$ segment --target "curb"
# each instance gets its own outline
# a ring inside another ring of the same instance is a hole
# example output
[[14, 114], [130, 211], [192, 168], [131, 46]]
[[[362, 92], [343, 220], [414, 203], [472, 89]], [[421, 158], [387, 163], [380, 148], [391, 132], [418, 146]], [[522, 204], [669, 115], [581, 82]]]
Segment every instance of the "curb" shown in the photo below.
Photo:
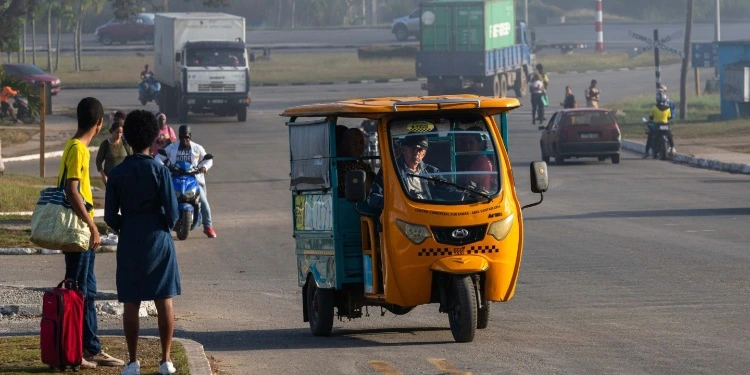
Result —
[[[59, 255], [64, 253], [60, 250], [41, 249], [35, 248], [0, 248], [0, 256], [3, 255]], [[95, 251], [98, 253], [116, 253], [116, 246], [101, 246]]]
[[[750, 174], [750, 164], [734, 163], [729, 163], [714, 159], [708, 159], [686, 154], [676, 153], [669, 160], [674, 163], [688, 165], [697, 168], [719, 171], [738, 174]], [[622, 149], [633, 152], [643, 154], [645, 151], [645, 145], [638, 142], [627, 140], [622, 140]]]
[[[263, 83], [251, 84], [251, 89], [254, 87], [279, 87], [302, 86], [336, 85], [357, 84], [385, 84], [392, 83], [415, 82], [426, 82], [426, 78], [412, 77], [407, 78], [387, 79], [365, 80], [335, 81], [311, 82], [276, 83], [269, 82]], [[134, 85], [116, 85], [96, 87], [81, 85], [72, 85], [63, 87], [68, 90], [95, 90], [131, 89]]]
[[[39, 153], [35, 153], [37, 154], [32, 154], [7, 158], [3, 158], [4, 163], [22, 161], [38, 160], [40, 157]], [[52, 152], [48, 152], [44, 154], [44, 158], [52, 158], [61, 157], [64, 151], [54, 151]], [[89, 147], [89, 152], [94, 152], [98, 151], [98, 147], [93, 147]]]

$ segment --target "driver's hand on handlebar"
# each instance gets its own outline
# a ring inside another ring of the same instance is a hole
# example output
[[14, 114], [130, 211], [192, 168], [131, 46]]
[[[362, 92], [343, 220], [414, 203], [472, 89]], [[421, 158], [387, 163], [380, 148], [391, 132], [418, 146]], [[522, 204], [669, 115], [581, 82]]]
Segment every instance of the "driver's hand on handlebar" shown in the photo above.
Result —
[[207, 171], [206, 167], [200, 167], [199, 169], [200, 173], [205, 174]]

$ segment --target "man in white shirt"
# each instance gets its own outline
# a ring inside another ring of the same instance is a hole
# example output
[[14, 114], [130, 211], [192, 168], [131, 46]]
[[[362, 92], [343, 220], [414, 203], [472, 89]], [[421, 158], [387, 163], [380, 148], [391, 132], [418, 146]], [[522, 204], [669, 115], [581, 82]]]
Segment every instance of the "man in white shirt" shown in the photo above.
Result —
[[171, 165], [183, 160], [189, 162], [195, 167], [199, 167], [201, 174], [196, 175], [200, 188], [201, 213], [204, 232], [209, 238], [216, 238], [217, 236], [212, 226], [210, 206], [207, 197], [205, 174], [212, 166], [213, 160], [202, 161], [206, 155], [205, 149], [200, 145], [191, 141], [191, 131], [189, 125], [181, 125], [178, 132], [179, 138], [179, 142], [171, 144], [164, 149], [168, 156], [158, 155], [154, 159], [162, 164], [168, 159]]
[[535, 124], [537, 120], [541, 123], [545, 120], [544, 113], [544, 106], [542, 102], [542, 97], [545, 93], [545, 88], [544, 83], [540, 75], [536, 73], [534, 73], [529, 84], [530, 94], [531, 92], [532, 118], [532, 124]]

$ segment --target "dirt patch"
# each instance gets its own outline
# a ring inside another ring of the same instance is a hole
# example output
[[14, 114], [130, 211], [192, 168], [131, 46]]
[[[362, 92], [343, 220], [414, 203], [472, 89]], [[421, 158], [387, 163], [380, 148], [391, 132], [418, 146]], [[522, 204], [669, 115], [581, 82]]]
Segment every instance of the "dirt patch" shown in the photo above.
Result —
[[22, 144], [27, 142], [31, 140], [33, 136], [39, 133], [39, 130], [27, 129], [22, 128], [4, 127], [0, 127], [0, 140], [2, 140], [2, 144], [5, 146], [16, 144]]

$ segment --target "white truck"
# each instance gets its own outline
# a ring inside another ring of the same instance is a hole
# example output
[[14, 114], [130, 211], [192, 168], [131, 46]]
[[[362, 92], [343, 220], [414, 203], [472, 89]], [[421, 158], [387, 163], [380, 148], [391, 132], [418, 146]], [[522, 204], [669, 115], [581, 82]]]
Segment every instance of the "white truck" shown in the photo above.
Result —
[[245, 43], [245, 18], [223, 13], [194, 12], [196, 13], [160, 13], [155, 16], [155, 51], [154, 74], [161, 84], [159, 103], [159, 110], [169, 116], [176, 116], [182, 124], [187, 122], [188, 112], [197, 113], [213, 113], [220, 116], [237, 116], [238, 121], [242, 122], [246, 121], [249, 98], [250, 79], [247, 50]]

